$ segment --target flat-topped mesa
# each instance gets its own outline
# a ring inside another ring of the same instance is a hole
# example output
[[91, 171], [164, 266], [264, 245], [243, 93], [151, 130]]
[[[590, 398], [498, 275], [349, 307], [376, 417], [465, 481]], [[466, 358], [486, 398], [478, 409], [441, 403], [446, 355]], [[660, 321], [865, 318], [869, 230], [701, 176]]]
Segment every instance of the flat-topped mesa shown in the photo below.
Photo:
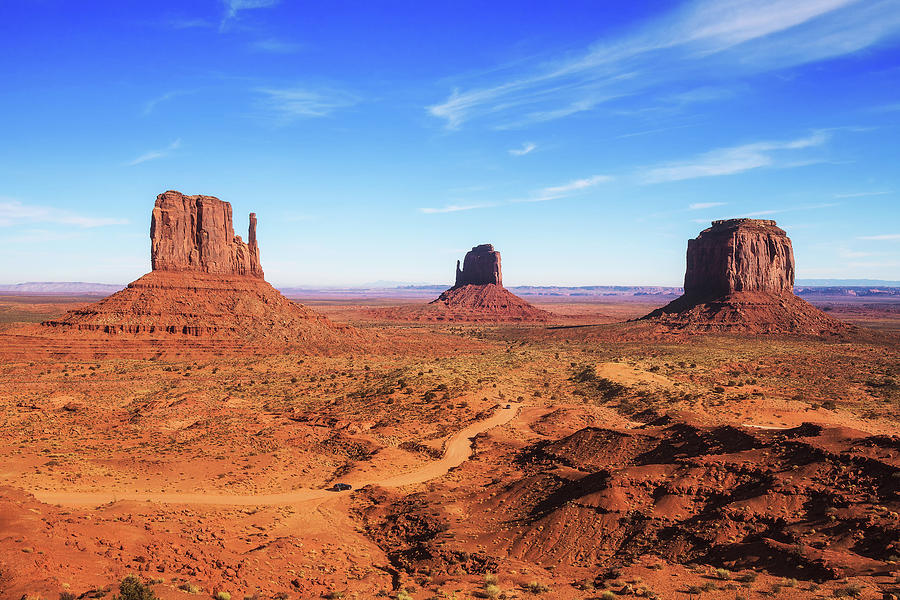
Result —
[[697, 300], [718, 298], [741, 292], [760, 292], [781, 295], [792, 295], [795, 269], [791, 242], [784, 231], [777, 227], [774, 220], [740, 218], [713, 221], [712, 226], [701, 232], [697, 238], [688, 241], [684, 291], [685, 297]]
[[494, 250], [493, 244], [482, 244], [472, 248], [464, 258], [462, 269], [460, 269], [460, 262], [457, 260], [455, 289], [466, 285], [485, 285], [494, 284], [502, 286], [501, 260], [499, 252]]
[[154, 271], [192, 271], [223, 275], [244, 275], [262, 279], [264, 275], [260, 262], [259, 250], [256, 238], [256, 213], [250, 213], [248, 242], [244, 242], [241, 237], [234, 234], [231, 205], [214, 197], [200, 195], [186, 196], [176, 191], [167, 191], [157, 197], [152, 214], [150, 233], [152, 267]]

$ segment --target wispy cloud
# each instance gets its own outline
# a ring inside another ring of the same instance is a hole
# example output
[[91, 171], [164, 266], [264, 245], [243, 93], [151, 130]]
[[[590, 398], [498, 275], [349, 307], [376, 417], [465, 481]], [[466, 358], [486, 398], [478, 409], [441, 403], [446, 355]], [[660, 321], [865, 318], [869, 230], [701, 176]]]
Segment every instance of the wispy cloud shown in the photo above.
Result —
[[539, 202], [569, 197], [593, 187], [613, 180], [613, 177], [606, 175], [596, 175], [587, 178], [577, 179], [562, 185], [543, 188], [531, 196], [514, 200], [514, 202]]
[[173, 29], [198, 29], [211, 28], [216, 27], [214, 23], [208, 20], [199, 18], [185, 18], [177, 17], [168, 20], [166, 24]]
[[645, 183], [659, 183], [706, 177], [736, 174], [761, 167], [776, 166], [776, 152], [803, 149], [821, 145], [827, 141], [828, 135], [823, 132], [817, 132], [807, 137], [784, 141], [764, 141], [713, 150], [688, 160], [668, 163], [649, 169], [642, 178]]
[[190, 91], [180, 90], [174, 90], [151, 99], [144, 104], [142, 111], [142, 116], [149, 116], [156, 108], [159, 105], [180, 96], [194, 93]]
[[255, 41], [250, 44], [250, 49], [260, 52], [275, 54], [292, 54], [298, 52], [303, 49], [303, 45], [299, 43], [272, 38], [268, 38]]
[[458, 205], [451, 205], [435, 208], [420, 208], [419, 211], [425, 214], [437, 214], [457, 212], [466, 211], [496, 206], [496, 204], [486, 203], [482, 204]]
[[854, 198], [863, 197], [878, 196], [885, 195], [893, 193], [889, 191], [872, 191], [870, 192], [864, 192], [846, 193], [834, 194], [833, 198]]
[[280, 0], [223, 0], [225, 11], [222, 21], [220, 25], [220, 29], [224, 29], [227, 25], [229, 21], [238, 17], [241, 11], [272, 7], [280, 3]]
[[886, 234], [865, 236], [861, 236], [857, 239], [863, 240], [876, 241], [900, 241], [900, 233], [895, 234]]
[[5, 197], [0, 197], [0, 227], [6, 227], [23, 224], [44, 223], [51, 223], [69, 225], [85, 228], [113, 225], [127, 224], [128, 220], [116, 218], [93, 217], [81, 215], [60, 208], [30, 204], [26, 204], [17, 199]]
[[515, 148], [508, 151], [510, 155], [517, 156], [522, 156], [530, 153], [536, 149], [537, 145], [531, 142], [528, 142], [523, 144], [520, 148]]
[[900, 12], [892, 0], [695, 0], [619, 37], [602, 40], [576, 54], [552, 61], [521, 63], [480, 76], [467, 86], [457, 86], [445, 100], [426, 108], [431, 115], [444, 120], [448, 128], [455, 128], [472, 119], [490, 118], [495, 126], [516, 125], [564, 117], [590, 110], [617, 99], [654, 91], [667, 83], [694, 79], [699, 91], [686, 94], [681, 101], [712, 101], [728, 92], [710, 85], [725, 79], [732, 81], [754, 73], [781, 69], [857, 52], [873, 45], [900, 30]]
[[781, 208], [756, 211], [742, 214], [743, 217], [759, 217], [791, 212], [815, 210], [834, 207], [840, 205], [840, 203], [821, 203], [817, 204], [812, 204]]
[[696, 210], [700, 210], [722, 206], [727, 204], [723, 202], [704, 202], [702, 203], [693, 203], [689, 205], [688, 209], [692, 211]]
[[296, 87], [283, 89], [269, 88], [261, 88], [256, 91], [262, 95], [260, 105], [275, 116], [278, 121], [285, 124], [300, 119], [325, 117], [337, 110], [355, 105], [360, 101], [358, 97], [346, 91], [331, 89], [312, 89]]
[[181, 144], [181, 139], [177, 139], [163, 149], [149, 151], [126, 163], [127, 166], [135, 166], [139, 164], [168, 156], [173, 151], [179, 148]]
[[582, 193], [595, 186], [612, 180], [612, 176], [602, 175], [596, 175], [589, 178], [577, 179], [562, 185], [545, 187], [534, 191], [530, 194], [519, 198], [508, 199], [501, 202], [465, 204], [454, 204], [437, 208], [420, 208], [419, 211], [425, 214], [437, 214], [471, 210], [525, 202], [541, 202], [571, 197]]

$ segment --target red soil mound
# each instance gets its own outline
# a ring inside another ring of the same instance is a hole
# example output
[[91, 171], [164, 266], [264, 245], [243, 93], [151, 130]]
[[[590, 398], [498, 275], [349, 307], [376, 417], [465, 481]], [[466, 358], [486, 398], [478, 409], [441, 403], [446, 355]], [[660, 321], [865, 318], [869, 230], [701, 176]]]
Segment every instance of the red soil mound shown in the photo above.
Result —
[[444, 318], [438, 320], [489, 321], [546, 321], [552, 316], [549, 312], [538, 309], [498, 284], [489, 284], [485, 285], [466, 285], [452, 288], [444, 292], [435, 300], [429, 304], [437, 315], [443, 314]]
[[774, 294], [759, 292], [736, 292], [717, 299], [697, 303], [683, 296], [663, 307], [652, 312], [643, 318], [672, 329], [690, 332], [725, 331], [748, 333], [795, 333], [821, 335], [849, 331], [851, 327], [814, 307], [804, 300], [790, 293]]
[[44, 326], [65, 333], [127, 334], [164, 338], [175, 336], [188, 336], [285, 343], [334, 342], [349, 328], [336, 326], [323, 316], [286, 298], [265, 281], [254, 277], [213, 275], [194, 272], [153, 271], [133, 282], [125, 289], [94, 304], [68, 313], [58, 320], [43, 322]]
[[[845, 428], [826, 428], [809, 424], [786, 430], [698, 426], [661, 419], [659, 425], [617, 430], [590, 427], [554, 441], [544, 441], [519, 449], [504, 446], [481, 450], [491, 465], [484, 486], [468, 490], [467, 511], [479, 519], [458, 518], [453, 510], [441, 511], [446, 501], [444, 489], [387, 503], [374, 490], [371, 508], [359, 510], [368, 531], [400, 569], [411, 571], [427, 568], [430, 573], [453, 572], [461, 556], [477, 562], [463, 567], [475, 571], [494, 568], [491, 562], [510, 560], [565, 568], [621, 567], [651, 552], [673, 563], [703, 563], [734, 570], [753, 569], [791, 578], [817, 580], [888, 573], [900, 551], [900, 438], [870, 435]], [[480, 543], [477, 555], [464, 552], [467, 547], [447, 540], [475, 539]]]

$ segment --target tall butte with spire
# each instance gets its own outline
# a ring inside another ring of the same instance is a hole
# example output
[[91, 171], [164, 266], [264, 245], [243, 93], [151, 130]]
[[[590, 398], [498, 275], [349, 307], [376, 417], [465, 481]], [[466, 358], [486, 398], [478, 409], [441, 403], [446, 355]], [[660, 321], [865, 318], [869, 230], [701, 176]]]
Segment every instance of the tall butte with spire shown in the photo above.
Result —
[[251, 212], [247, 243], [234, 233], [231, 204], [210, 196], [187, 196], [173, 190], [157, 196], [151, 219], [150, 234], [152, 271], [128, 285], [125, 289], [89, 306], [69, 312], [58, 320], [46, 321], [41, 325], [63, 332], [89, 332], [108, 335], [130, 335], [144, 337], [208, 337], [260, 342], [307, 343], [338, 342], [347, 328], [338, 327], [321, 315], [286, 298], [265, 281], [256, 234], [257, 216]]
[[545, 321], [551, 317], [550, 313], [536, 308], [521, 298], [513, 294], [503, 287], [500, 253], [490, 244], [484, 244], [473, 247], [465, 256], [461, 266], [457, 260], [455, 284], [430, 303], [427, 314], [440, 320], [461, 321]]
[[774, 220], [737, 218], [715, 221], [696, 238], [688, 241], [684, 293], [681, 297], [644, 317], [679, 329], [698, 330], [725, 330], [755, 332], [824, 334], [847, 328], [845, 324], [829, 316], [793, 294], [795, 267], [792, 245], [785, 231], [778, 227]]

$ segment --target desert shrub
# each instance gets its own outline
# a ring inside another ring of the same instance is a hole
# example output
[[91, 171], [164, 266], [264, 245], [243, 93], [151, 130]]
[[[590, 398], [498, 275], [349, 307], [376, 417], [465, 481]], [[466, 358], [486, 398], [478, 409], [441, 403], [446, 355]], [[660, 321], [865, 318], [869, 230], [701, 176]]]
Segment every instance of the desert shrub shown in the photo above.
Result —
[[229, 592], [223, 591], [218, 591], [215, 595], [216, 600], [231, 600], [231, 595]]
[[501, 589], [497, 585], [492, 583], [485, 584], [484, 593], [488, 598], [494, 599], [499, 597], [501, 593]]
[[850, 584], [841, 588], [837, 588], [834, 592], [834, 597], [860, 597], [862, 593], [861, 587], [857, 584]]
[[526, 590], [534, 594], [540, 594], [548, 592], [550, 588], [546, 585], [536, 581], [533, 581], [524, 586]]
[[332, 591], [325, 594], [325, 598], [329, 600], [337, 600], [345, 597], [345, 592], [341, 591]]
[[572, 376], [572, 380], [577, 383], [582, 383], [595, 381], [597, 377], [596, 371], [594, 365], [587, 365], [576, 371]]
[[77, 596], [73, 593], [68, 591], [65, 591], [60, 593], [60, 595], [59, 600], [76, 600]]
[[486, 573], [484, 576], [485, 585], [489, 585], [494, 584], [495, 586], [498, 582], [498, 576], [493, 573]]
[[757, 580], [758, 574], [754, 572], [751, 572], [740, 575], [736, 580], [743, 583], [751, 583]]
[[413, 598], [410, 593], [406, 590], [402, 590], [396, 595], [396, 600], [413, 600]]
[[615, 593], [609, 590], [605, 590], [599, 596], [600, 600], [614, 600], [617, 598], [616, 597]]
[[122, 580], [119, 587], [119, 595], [114, 596], [114, 600], [159, 600], [152, 589], [148, 584], [144, 584], [137, 576], [129, 575]]
[[731, 580], [731, 574], [729, 570], [722, 568], [717, 568], [715, 572], [716, 577], [722, 580]]
[[178, 587], [182, 590], [189, 593], [193, 594], [197, 594], [201, 591], [201, 587], [195, 584], [192, 584], [188, 582], [182, 582]]

